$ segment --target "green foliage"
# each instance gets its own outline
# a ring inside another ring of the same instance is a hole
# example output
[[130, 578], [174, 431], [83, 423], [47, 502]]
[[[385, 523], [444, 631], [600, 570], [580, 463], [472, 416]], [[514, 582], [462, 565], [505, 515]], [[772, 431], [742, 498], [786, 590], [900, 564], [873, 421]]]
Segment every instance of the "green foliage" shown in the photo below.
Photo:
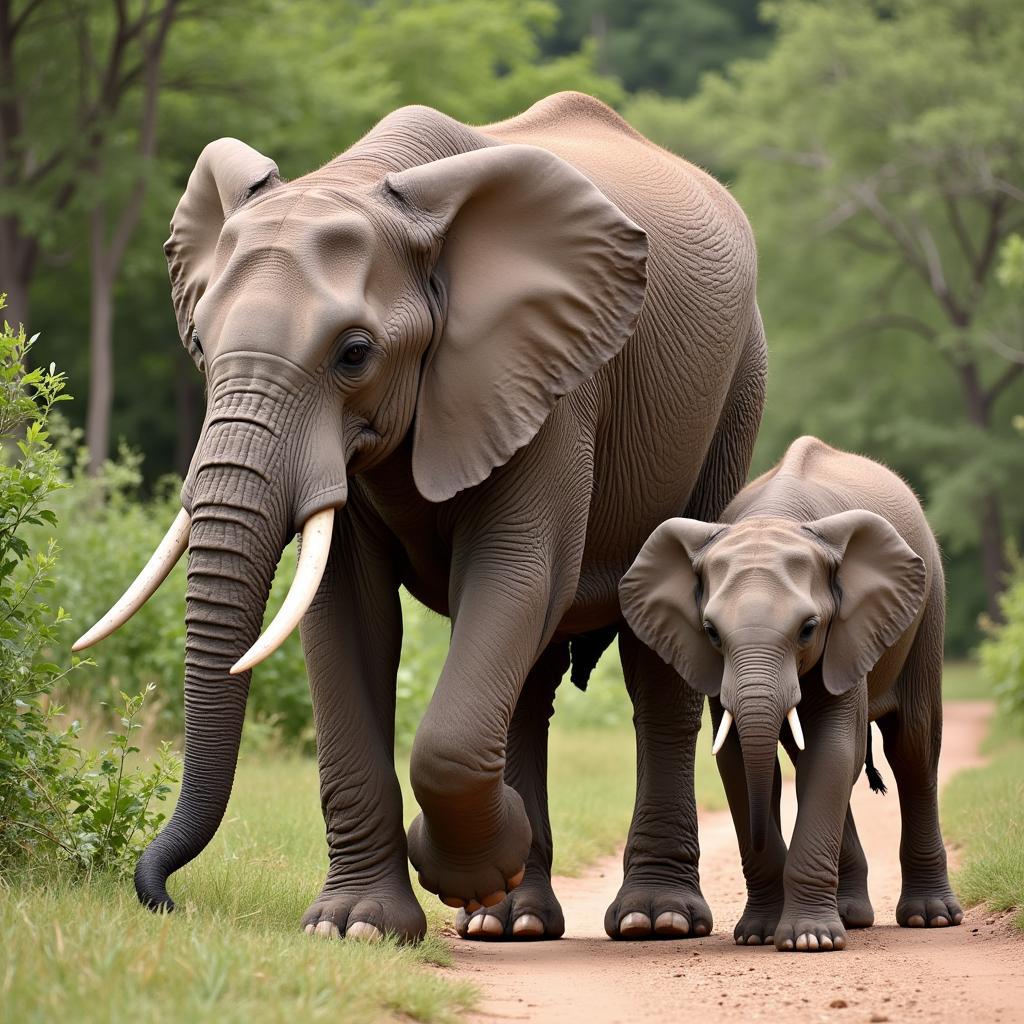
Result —
[[139, 848], [153, 837], [163, 817], [151, 805], [164, 799], [179, 767], [165, 745], [153, 768], [126, 770], [126, 760], [139, 750], [129, 742], [146, 694], [130, 698], [122, 693], [121, 732], [114, 734], [110, 747], [96, 755], [83, 753], [78, 744], [78, 722], [61, 731], [56, 724], [62, 709], [50, 701], [55, 686], [84, 663], [75, 658], [65, 671], [47, 657], [59, 648], [61, 629], [69, 619], [59, 603], [54, 611], [48, 595], [55, 590], [56, 542], [45, 535], [59, 524], [54, 511], [63, 483], [60, 452], [52, 445], [47, 425], [56, 404], [64, 400], [65, 376], [54, 367], [25, 369], [35, 339], [4, 322], [0, 338], [0, 438], [6, 456], [0, 464], [0, 860], [59, 850], [78, 866], [126, 869]]
[[983, 672], [991, 683], [996, 697], [1011, 723], [1024, 735], [1024, 559], [1016, 555], [1013, 560], [1013, 570], [1010, 582], [1000, 599], [1003, 621], [997, 624], [988, 623], [987, 635], [979, 650]]

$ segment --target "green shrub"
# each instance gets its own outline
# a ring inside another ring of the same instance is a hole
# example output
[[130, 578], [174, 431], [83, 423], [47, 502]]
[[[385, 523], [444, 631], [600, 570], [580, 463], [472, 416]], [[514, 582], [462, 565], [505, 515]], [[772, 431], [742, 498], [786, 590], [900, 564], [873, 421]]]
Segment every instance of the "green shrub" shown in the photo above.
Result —
[[91, 756], [77, 747], [78, 723], [61, 731], [56, 724], [62, 710], [50, 701], [54, 686], [85, 663], [73, 657], [65, 670], [46, 654], [60, 649], [61, 630], [68, 618], [61, 605], [53, 606], [58, 545], [48, 535], [58, 523], [53, 507], [64, 484], [59, 451], [50, 442], [47, 426], [55, 404], [64, 400], [65, 377], [53, 367], [25, 369], [34, 340], [4, 322], [0, 333], [0, 485], [0, 863], [21, 861], [38, 852], [61, 852], [79, 866], [125, 868], [134, 858], [134, 852], [152, 838], [163, 817], [151, 805], [164, 798], [177, 771], [176, 761], [164, 747], [154, 768], [126, 771], [127, 758], [138, 751], [129, 742], [146, 694], [123, 699], [122, 727], [107, 750]]
[[1020, 729], [1024, 731], [1024, 558], [1014, 554], [1011, 558], [1012, 572], [1011, 579], [1000, 599], [1003, 622], [986, 626], [986, 637], [979, 650], [982, 669], [993, 685], [993, 690], [1001, 707]]

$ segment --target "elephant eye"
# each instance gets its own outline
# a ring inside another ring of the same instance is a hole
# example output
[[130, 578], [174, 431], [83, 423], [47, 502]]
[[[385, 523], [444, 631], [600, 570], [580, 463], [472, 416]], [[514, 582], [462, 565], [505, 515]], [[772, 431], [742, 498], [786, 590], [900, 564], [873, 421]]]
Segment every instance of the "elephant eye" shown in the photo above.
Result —
[[199, 354], [203, 356], [203, 349], [197, 329], [193, 327], [191, 338], [191, 343]]
[[362, 332], [354, 332], [345, 342], [338, 356], [338, 365], [344, 371], [357, 370], [365, 364], [371, 352], [371, 339]]
[[812, 617], [805, 622], [801, 628], [799, 634], [799, 642], [804, 645], [811, 640], [818, 625], [819, 621], [816, 617]]
[[721, 638], [713, 623], [709, 621], [705, 620], [703, 626], [705, 632], [709, 640], [714, 647], [719, 648], [721, 647]]

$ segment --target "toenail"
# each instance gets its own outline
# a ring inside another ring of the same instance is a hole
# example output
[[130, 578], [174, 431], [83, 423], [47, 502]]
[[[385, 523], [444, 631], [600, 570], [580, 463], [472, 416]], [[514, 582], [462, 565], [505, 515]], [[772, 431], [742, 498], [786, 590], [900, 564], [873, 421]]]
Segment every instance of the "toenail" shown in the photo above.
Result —
[[677, 912], [666, 911], [659, 915], [655, 921], [654, 929], [657, 934], [666, 935], [685, 935], [689, 933], [689, 923], [684, 915]]
[[340, 932], [337, 926], [331, 921], [320, 921], [315, 928], [315, 934], [319, 937], [329, 939], [340, 937]]
[[805, 933], [798, 936], [796, 940], [796, 950], [806, 950], [808, 947], [808, 938]]
[[536, 937], [544, 934], [544, 928], [543, 923], [538, 916], [531, 914], [523, 914], [516, 919], [513, 925], [513, 934], [525, 937]]
[[789, 939], [785, 939], [782, 943], [782, 949], [788, 951], [793, 949], [794, 945], [793, 940]]
[[491, 915], [482, 915], [482, 919], [481, 929], [482, 933], [492, 936], [501, 936], [504, 930], [501, 920], [495, 916]]
[[378, 928], [367, 922], [362, 922], [358, 921], [353, 923], [347, 928], [345, 936], [348, 939], [353, 939], [358, 941], [375, 942], [382, 940], [382, 935]]
[[482, 927], [482, 917], [478, 916], [470, 919], [467, 930], [468, 934], [474, 935], [479, 933]]
[[649, 934], [651, 931], [651, 923], [649, 917], [645, 914], [637, 912], [631, 912], [622, 919], [619, 929], [620, 935], [630, 937]]
[[915, 914], [910, 916], [908, 919], [908, 925], [912, 927], [923, 927], [925, 923], [923, 916]]
[[699, 937], [707, 936], [708, 932], [708, 926], [702, 922], [698, 922], [694, 927], [694, 934]]
[[833, 950], [833, 942], [831, 938], [827, 936], [823, 936], [820, 941], [820, 945], [821, 949], [826, 950]]
[[305, 925], [304, 930], [305, 934], [309, 935], [314, 933], [315, 929], [315, 925], [313, 923], [309, 923]]
[[949, 923], [947, 917], [939, 915], [931, 919], [930, 924], [933, 927], [947, 927]]
[[746, 941], [746, 945], [750, 946], [754, 946], [761, 945], [761, 941], [760, 937], [756, 935], [749, 935]]

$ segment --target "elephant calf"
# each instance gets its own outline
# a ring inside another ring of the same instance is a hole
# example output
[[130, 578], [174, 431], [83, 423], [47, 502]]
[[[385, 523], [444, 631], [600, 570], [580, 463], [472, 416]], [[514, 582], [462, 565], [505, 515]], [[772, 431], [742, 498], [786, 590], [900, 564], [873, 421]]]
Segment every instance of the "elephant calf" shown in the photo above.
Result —
[[[698, 689], [709, 695], [717, 733], [714, 746], [738, 836], [749, 900], [734, 933], [738, 944], [774, 943], [778, 950], [834, 950], [846, 946], [846, 927], [868, 927], [874, 920], [866, 885], [867, 866], [849, 807], [851, 788], [866, 760], [871, 788], [883, 788], [871, 762], [869, 722], [877, 720], [898, 785], [902, 817], [902, 892], [895, 916], [902, 927], [959, 925], [963, 914], [950, 886], [937, 812], [937, 767], [941, 740], [944, 585], [940, 553], [916, 496], [898, 476], [879, 464], [806, 437], [795, 441], [777, 466], [740, 491], [716, 524], [671, 518], [654, 531], [619, 586], [623, 612], [634, 632]], [[788, 716], [791, 734], [781, 738], [796, 766], [799, 810], [789, 853], [779, 827], [780, 772], [776, 753], [783, 722]]]

